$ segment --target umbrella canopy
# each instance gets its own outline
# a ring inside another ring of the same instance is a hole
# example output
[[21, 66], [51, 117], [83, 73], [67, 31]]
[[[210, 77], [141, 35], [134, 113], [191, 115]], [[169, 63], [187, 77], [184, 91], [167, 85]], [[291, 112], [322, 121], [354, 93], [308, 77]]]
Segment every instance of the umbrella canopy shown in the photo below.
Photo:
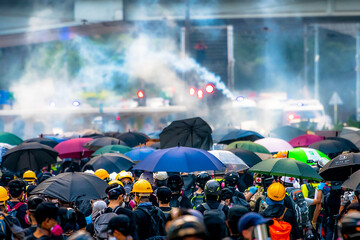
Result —
[[60, 136], [54, 135], [44, 135], [44, 138], [52, 140], [57, 142], [58, 143], [71, 139], [69, 138], [64, 138]]
[[306, 135], [302, 135], [290, 140], [289, 143], [294, 147], [306, 147], [316, 142], [318, 142], [324, 140], [324, 137], [316, 135], [304, 134]]
[[134, 147], [139, 145], [141, 144], [145, 144], [148, 139], [149, 141], [149, 137], [146, 135], [142, 133], [136, 132], [130, 132], [130, 131], [128, 132], [119, 134], [115, 136], [118, 139], [123, 141], [126, 145], [130, 147]]
[[126, 146], [125, 142], [122, 141], [116, 138], [108, 137], [98, 137], [100, 138], [96, 138], [88, 142], [83, 146], [91, 151], [95, 151], [101, 148], [102, 147], [110, 145], [124, 145]]
[[360, 153], [345, 153], [347, 154], [342, 154], [338, 156], [333, 159], [322, 168], [319, 173], [325, 180], [334, 181], [345, 181], [351, 174], [360, 169]]
[[93, 174], [78, 172], [68, 172], [66, 173], [61, 173], [42, 182], [33, 190], [32, 189], [32, 194], [42, 194], [50, 197], [59, 199], [65, 202], [71, 202], [82, 199], [80, 200], [102, 199], [106, 197], [105, 190], [108, 184]]
[[293, 149], [288, 151], [288, 158], [292, 158], [298, 161], [300, 161], [307, 164], [312, 165], [316, 164], [321, 158], [325, 158], [329, 161], [332, 160], [325, 155], [325, 154], [318, 150], [309, 148], [295, 148]]
[[54, 149], [59, 152], [59, 157], [63, 159], [66, 158], [74, 158], [78, 159], [90, 157], [91, 155], [94, 151], [91, 151], [86, 148], [83, 147], [86, 143], [94, 139], [90, 138], [74, 138], [76, 139], [72, 139], [59, 143]]
[[245, 170], [249, 169], [249, 166], [240, 158], [231, 152], [230, 151], [220, 150], [213, 150], [208, 152], [210, 153], [220, 160], [226, 167], [227, 170], [232, 171], [236, 171], [236, 172]]
[[236, 141], [238, 142], [234, 142], [228, 145], [226, 148], [227, 149], [237, 148], [247, 150], [253, 152], [268, 154], [270, 154], [269, 150], [263, 146], [259, 144], [249, 141]]
[[322, 180], [322, 177], [310, 166], [306, 164], [296, 160], [288, 158], [276, 158], [265, 160], [253, 166], [249, 171], [264, 174], [278, 176], [285, 176], [313, 180]]
[[0, 143], [6, 143], [12, 145], [17, 145], [23, 142], [23, 140], [17, 136], [11, 133], [5, 132], [0, 132]]
[[200, 149], [184, 147], [175, 147], [173, 148], [161, 149], [154, 152], [150, 154], [142, 161], [137, 164], [132, 170], [144, 170], [152, 172], [164, 171], [173, 172], [190, 172], [212, 170], [220, 170], [226, 167], [221, 161], [211, 154], [204, 150]]
[[360, 130], [359, 128], [351, 127], [344, 127], [340, 135], [340, 137], [350, 140], [352, 142], [360, 149]]
[[174, 121], [168, 126], [160, 133], [160, 148], [162, 149], [174, 147], [179, 146], [191, 147], [200, 149], [209, 150], [213, 143], [211, 134], [212, 132], [211, 127], [201, 118], [198, 117], [194, 118], [186, 119]]
[[353, 143], [349, 140], [341, 137], [330, 137], [326, 139], [329, 140], [334, 140], [338, 141], [342, 143], [344, 147], [344, 151], [355, 152], [355, 153], [359, 152], [359, 148]]
[[293, 149], [293, 148], [289, 143], [284, 140], [277, 138], [264, 138], [256, 141], [254, 142], [261, 145], [265, 147], [271, 153], [276, 153], [283, 150], [286, 151]]
[[287, 126], [282, 126], [275, 129], [271, 130], [270, 135], [270, 137], [278, 138], [282, 139], [286, 141], [290, 141], [290, 140], [299, 136], [302, 135], [306, 134], [306, 131], [300, 129], [295, 127], [286, 125]]
[[157, 130], [153, 132], [152, 132], [146, 135], [151, 139], [158, 139], [161, 137], [159, 136], [162, 131], [163, 130]]
[[355, 172], [342, 184], [342, 187], [347, 188], [354, 190], [360, 190], [360, 170], [359, 170]]
[[23, 143], [7, 151], [3, 157], [1, 166], [6, 168], [14, 172], [17, 172], [27, 168], [34, 171], [41, 169], [41, 168], [57, 162], [58, 152], [54, 150], [54, 149], [50, 147], [36, 142], [30, 143]]
[[238, 129], [232, 131], [227, 134], [220, 140], [219, 144], [229, 144], [236, 141], [242, 141], [240, 140], [247, 141], [245, 140], [254, 141], [264, 138], [263, 136], [256, 132], [247, 130]]
[[50, 146], [48, 147], [54, 148], [58, 143], [57, 141], [46, 138], [30, 138], [32, 139], [28, 139], [24, 141], [24, 143], [35, 142], [45, 145]]
[[91, 166], [96, 170], [101, 168], [104, 169], [110, 173], [113, 172], [119, 172], [123, 170], [127, 171], [131, 169], [135, 164], [131, 159], [123, 154], [119, 153], [106, 153], [102, 155], [99, 155], [93, 158], [83, 166]]
[[124, 154], [132, 150], [133, 149], [127, 146], [121, 145], [109, 145], [107, 146], [101, 147], [101, 148], [95, 151], [92, 155], [93, 156], [99, 155], [107, 153], [120, 153]]
[[79, 132], [78, 132], [81, 137], [84, 138], [94, 138], [103, 137], [104, 135], [104, 134], [98, 131], [91, 129], [85, 129], [83, 130]]
[[344, 146], [341, 142], [334, 140], [324, 140], [312, 144], [308, 147], [316, 149], [322, 152], [331, 158], [333, 158], [340, 154], [344, 151]]
[[262, 160], [259, 156], [252, 152], [247, 150], [241, 149], [229, 149], [226, 151], [230, 151], [231, 152], [240, 158], [250, 167], [254, 166], [256, 164], [262, 161]]
[[215, 129], [212, 133], [212, 137], [214, 142], [218, 143], [225, 135], [235, 130], [239, 130], [237, 128], [229, 127], [227, 128], [221, 128]]
[[144, 160], [147, 156], [155, 151], [155, 149], [150, 147], [141, 147], [139, 148], [133, 149], [133, 150], [126, 153], [124, 154], [128, 157], [133, 161], [140, 161]]

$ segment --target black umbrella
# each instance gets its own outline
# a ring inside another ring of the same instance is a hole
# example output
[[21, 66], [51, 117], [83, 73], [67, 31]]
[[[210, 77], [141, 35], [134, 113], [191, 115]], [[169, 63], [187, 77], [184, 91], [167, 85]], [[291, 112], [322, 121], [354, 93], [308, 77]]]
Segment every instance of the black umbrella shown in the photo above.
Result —
[[146, 135], [142, 133], [136, 132], [132, 132], [128, 131], [130, 132], [122, 133], [115, 135], [115, 138], [121, 140], [127, 144], [127, 146], [132, 147], [133, 147], [137, 146], [141, 144], [145, 144], [150, 138]]
[[329, 140], [334, 140], [338, 141], [342, 143], [344, 147], [344, 151], [355, 152], [355, 153], [359, 152], [359, 150], [357, 146], [349, 140], [341, 137], [330, 137], [326, 139]]
[[58, 175], [45, 180], [41, 183], [33, 190], [32, 190], [31, 194], [41, 194], [67, 202], [72, 202], [78, 200], [82, 200], [101, 199], [106, 197], [105, 190], [108, 184], [93, 174], [78, 172], [68, 172], [66, 173], [62, 173]]
[[23, 142], [24, 143], [36, 142], [41, 144], [46, 145], [52, 148], [53, 148], [59, 143], [55, 141], [50, 139], [44, 138], [30, 138], [32, 139], [28, 139]]
[[238, 129], [234, 128], [235, 127], [224, 127], [226, 128], [221, 128], [215, 129], [212, 133], [212, 137], [214, 142], [219, 142], [222, 138], [224, 136], [230, 132]]
[[280, 138], [288, 142], [292, 139], [302, 135], [306, 135], [306, 131], [300, 129], [292, 126], [285, 125], [277, 128], [270, 131], [270, 137], [279, 138]]
[[321, 169], [319, 173], [325, 180], [334, 181], [345, 181], [351, 174], [360, 169], [360, 153], [346, 153], [338, 156], [333, 159], [329, 162]]
[[79, 133], [82, 138], [95, 138], [93, 139], [97, 138], [105, 136], [104, 135], [104, 134], [98, 131], [90, 129], [86, 129], [79, 132]]
[[324, 141], [319, 141], [312, 144], [308, 147], [311, 148], [316, 149], [322, 152], [332, 159], [340, 154], [344, 151], [345, 147], [341, 142], [334, 140], [322, 140]]
[[174, 147], [179, 146], [198, 148], [206, 150], [209, 150], [213, 143], [211, 134], [212, 130], [210, 126], [200, 117], [186, 119], [174, 121], [168, 126], [160, 133], [160, 147], [161, 149]]
[[35, 171], [41, 169], [41, 168], [57, 162], [57, 157], [59, 153], [52, 148], [48, 146], [35, 142], [29, 143], [23, 143], [7, 151], [5, 155], [3, 156], [1, 166], [6, 168], [14, 172], [20, 171], [24, 169], [29, 169]]
[[358, 170], [349, 177], [342, 185], [342, 187], [347, 188], [354, 190], [360, 190], [360, 170]]
[[258, 163], [262, 161], [262, 159], [257, 155], [253, 152], [243, 149], [227, 149], [227, 151], [229, 151], [233, 153], [240, 158], [250, 167], [251, 167]]
[[124, 142], [116, 138], [108, 137], [98, 137], [100, 138], [96, 138], [88, 142], [84, 145], [84, 147], [92, 151], [95, 151], [101, 148], [102, 147], [110, 145], [123, 145], [127, 146], [128, 145]]
[[102, 168], [109, 172], [119, 172], [123, 170], [127, 171], [131, 169], [135, 164], [130, 158], [120, 153], [104, 153], [106, 154], [99, 155], [91, 159], [89, 162], [85, 164], [84, 168], [86, 168], [86, 166], [91, 166], [96, 170]]
[[256, 132], [248, 130], [237, 129], [230, 132], [224, 136], [223, 137], [219, 142], [219, 144], [229, 144], [236, 141], [248, 141], [246, 140], [253, 141], [253, 142], [259, 139], [265, 138], [263, 136]]

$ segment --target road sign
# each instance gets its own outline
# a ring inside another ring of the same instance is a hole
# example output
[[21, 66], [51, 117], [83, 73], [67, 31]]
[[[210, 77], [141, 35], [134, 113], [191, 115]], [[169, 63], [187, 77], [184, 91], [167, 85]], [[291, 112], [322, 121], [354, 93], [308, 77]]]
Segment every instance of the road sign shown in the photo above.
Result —
[[329, 105], [342, 105], [343, 103], [342, 99], [340, 97], [337, 93], [338, 92], [334, 92], [329, 102]]

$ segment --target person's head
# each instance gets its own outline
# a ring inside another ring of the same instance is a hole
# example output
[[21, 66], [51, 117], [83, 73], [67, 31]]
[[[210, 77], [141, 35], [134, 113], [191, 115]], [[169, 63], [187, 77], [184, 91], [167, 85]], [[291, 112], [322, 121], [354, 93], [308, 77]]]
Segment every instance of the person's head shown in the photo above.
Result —
[[225, 185], [228, 187], [235, 187], [238, 183], [239, 178], [239, 174], [236, 172], [228, 172], [225, 176]]
[[294, 183], [295, 183], [296, 179], [292, 177], [287, 177], [283, 176], [280, 178], [280, 182], [286, 187], [293, 187]]
[[1, 211], [5, 211], [5, 210], [7, 207], [7, 202], [9, 198], [7, 191], [4, 187], [0, 187], [0, 209]]
[[142, 202], [149, 202], [150, 198], [150, 196], [153, 192], [151, 184], [147, 181], [143, 179], [140, 179], [135, 183], [131, 192], [132, 193], [134, 194], [134, 199], [137, 205]]
[[206, 182], [210, 180], [211, 180], [211, 178], [209, 174], [205, 172], [201, 172], [203, 173], [199, 173], [196, 178], [196, 184], [200, 189], [204, 190]]
[[53, 177], [54, 175], [49, 172], [43, 172], [45, 173], [40, 173], [38, 176], [38, 182], [39, 184], [49, 178]]
[[231, 200], [234, 194], [233, 191], [232, 191], [228, 188], [223, 188], [222, 190], [221, 188], [220, 199], [225, 202], [226, 205], [230, 205], [231, 204]]
[[36, 207], [35, 213], [35, 217], [38, 227], [48, 232], [48, 236], [50, 233], [54, 235], [60, 235], [62, 234], [62, 230], [57, 221], [57, 217], [61, 215], [66, 213], [66, 210], [61, 209], [57, 207], [54, 203], [48, 202], [44, 202], [40, 204]]
[[8, 186], [9, 190], [9, 193], [12, 198], [16, 198], [20, 200], [22, 198], [25, 191], [25, 189], [26, 185], [24, 181], [19, 179], [17, 179], [9, 182]]
[[184, 183], [183, 184], [183, 180], [181, 176], [177, 174], [173, 175], [168, 178], [167, 185], [171, 190], [174, 193], [180, 192]]
[[227, 225], [232, 235], [239, 235], [238, 226], [239, 219], [241, 219], [244, 215], [248, 213], [249, 211], [246, 207], [238, 205], [235, 205], [231, 208], [230, 209], [228, 215]]
[[109, 179], [109, 173], [104, 169], [97, 169], [94, 173], [94, 175], [105, 181], [108, 181]]
[[341, 234], [343, 235], [343, 239], [346, 240], [356, 239], [360, 239], [360, 230], [359, 232], [360, 224], [360, 212], [352, 212], [350, 213], [349, 213], [344, 217], [342, 219], [339, 225], [339, 226], [341, 230]]
[[255, 227], [259, 225], [267, 224], [271, 225], [272, 224], [272, 220], [263, 218], [260, 214], [252, 212], [250, 212], [241, 217], [238, 223], [238, 232], [242, 235], [245, 240], [250, 240], [254, 239], [254, 235], [253, 237]]
[[3, 173], [2, 171], [1, 182], [1, 186], [5, 187], [6, 189], [7, 187], [9, 182], [13, 180], [14, 180], [14, 174], [12, 172], [8, 171], [4, 171]]
[[143, 172], [140, 176], [139, 180], [140, 179], [143, 179], [147, 181], [153, 186], [154, 184], [153, 173], [149, 172]]
[[110, 201], [116, 201], [120, 203], [118, 204], [122, 204], [122, 203], [124, 199], [124, 195], [126, 194], [124, 187], [121, 185], [116, 183], [107, 187], [105, 191], [107, 194]]
[[28, 171], [24, 172], [23, 177], [22, 175], [23, 180], [27, 182], [27, 184], [32, 185], [36, 185], [36, 182], [34, 182], [38, 179], [37, 178], [34, 172], [30, 170], [26, 170]]
[[163, 171], [159, 171], [161, 172], [156, 172], [154, 173], [154, 177], [155, 185], [156, 187], [167, 186], [167, 182], [168, 176], [167, 172]]
[[27, 221], [32, 222], [35, 218], [34, 214], [37, 207], [38, 206], [45, 201], [42, 197], [35, 195], [33, 195], [28, 198], [27, 203], [28, 207], [27, 214], [29, 218], [28, 217]]
[[221, 190], [219, 182], [215, 180], [210, 180], [205, 184], [205, 188], [204, 190], [206, 201], [211, 200], [219, 201], [220, 197]]
[[282, 201], [285, 197], [285, 188], [281, 183], [277, 182], [275, 183], [273, 183], [268, 187], [267, 192], [267, 196], [270, 200], [278, 202]]
[[183, 240], [187, 239], [192, 240], [203, 240], [207, 239], [205, 226], [204, 225], [197, 217], [188, 215], [186, 215], [178, 218], [171, 222], [168, 229], [168, 234], [166, 238], [166, 240]]
[[170, 203], [171, 197], [172, 197], [172, 193], [170, 189], [171, 188], [165, 187], [167, 186], [163, 186], [158, 188], [157, 187], [156, 194], [159, 204], [166, 204]]
[[123, 214], [118, 215], [110, 219], [108, 226], [105, 231], [107, 231], [108, 235], [115, 237], [118, 240], [122, 240], [126, 239], [126, 237], [130, 235], [131, 228], [130, 227], [130, 220], [128, 216]]
[[122, 182], [126, 192], [128, 195], [132, 191], [134, 179], [132, 174], [131, 172], [121, 171], [118, 175], [117, 173], [116, 179]]

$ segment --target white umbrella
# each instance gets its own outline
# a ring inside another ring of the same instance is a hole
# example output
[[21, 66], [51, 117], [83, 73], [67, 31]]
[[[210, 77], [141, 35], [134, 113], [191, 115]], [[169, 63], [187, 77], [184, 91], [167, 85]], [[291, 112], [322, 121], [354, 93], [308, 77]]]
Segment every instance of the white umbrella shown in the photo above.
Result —
[[249, 166], [240, 158], [231, 152], [223, 150], [213, 150], [208, 152], [210, 153], [220, 160], [225, 166], [226, 164], [226, 170], [229, 171], [236, 171], [236, 172], [245, 170], [249, 169]]

